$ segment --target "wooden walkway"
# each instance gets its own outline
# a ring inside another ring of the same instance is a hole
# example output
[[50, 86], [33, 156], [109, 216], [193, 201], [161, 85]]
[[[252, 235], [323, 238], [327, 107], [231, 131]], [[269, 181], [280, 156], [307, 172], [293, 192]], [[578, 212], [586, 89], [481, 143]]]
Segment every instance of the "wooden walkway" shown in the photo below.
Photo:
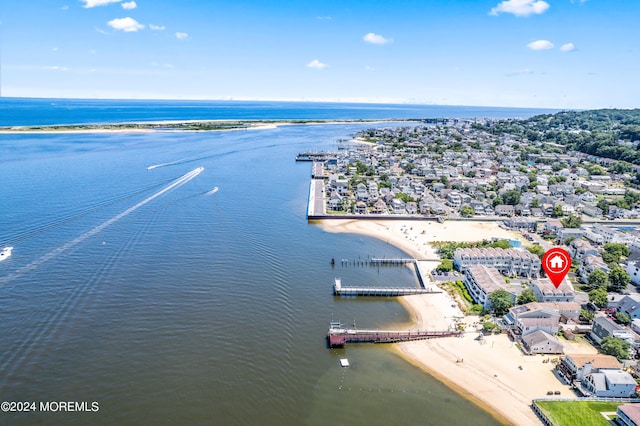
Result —
[[328, 342], [330, 347], [343, 347], [348, 343], [393, 343], [405, 341], [418, 340], [447, 337], [461, 336], [464, 332], [451, 330], [443, 331], [429, 331], [425, 330], [407, 331], [368, 330], [346, 329], [339, 323], [332, 322], [327, 336]]

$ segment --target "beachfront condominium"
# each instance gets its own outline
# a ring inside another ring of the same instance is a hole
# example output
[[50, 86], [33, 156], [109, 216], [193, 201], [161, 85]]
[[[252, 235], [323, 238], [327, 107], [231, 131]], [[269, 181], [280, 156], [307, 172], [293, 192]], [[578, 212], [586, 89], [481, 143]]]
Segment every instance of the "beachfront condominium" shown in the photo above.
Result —
[[508, 290], [506, 284], [501, 274], [496, 268], [479, 265], [468, 267], [465, 273], [464, 283], [475, 302], [482, 305], [486, 309], [490, 309], [491, 303], [489, 298], [490, 294], [497, 290], [504, 289]]
[[539, 257], [525, 250], [493, 248], [459, 248], [455, 250], [453, 263], [456, 269], [462, 272], [466, 272], [471, 266], [485, 266], [494, 268], [505, 275], [531, 277], [537, 278], [540, 274], [541, 264]]

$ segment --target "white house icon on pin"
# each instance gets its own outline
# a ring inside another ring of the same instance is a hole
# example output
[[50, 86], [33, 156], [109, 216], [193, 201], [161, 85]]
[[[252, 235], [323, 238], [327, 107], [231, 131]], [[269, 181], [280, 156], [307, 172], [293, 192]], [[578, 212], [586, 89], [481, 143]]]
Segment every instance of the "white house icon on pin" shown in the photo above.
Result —
[[563, 268], [564, 260], [561, 256], [557, 255], [556, 254], [549, 262], [551, 268], [560, 270]]

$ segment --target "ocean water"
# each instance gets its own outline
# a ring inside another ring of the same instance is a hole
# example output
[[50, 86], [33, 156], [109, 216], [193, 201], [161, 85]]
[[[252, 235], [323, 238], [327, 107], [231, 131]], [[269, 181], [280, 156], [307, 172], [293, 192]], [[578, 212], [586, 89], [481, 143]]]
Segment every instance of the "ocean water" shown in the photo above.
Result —
[[0, 126], [138, 122], [172, 120], [182, 120], [251, 119], [255, 120], [274, 119], [306, 119], [311, 120], [334, 119], [397, 119], [420, 118], [525, 118], [538, 114], [558, 112], [550, 109], [467, 106], [420, 105], [406, 104], [360, 104], [356, 103], [225, 101], [171, 101], [127, 100], [121, 101], [85, 99], [44, 99], [22, 98], [0, 98]]
[[[261, 130], [197, 133], [0, 135], [0, 246], [13, 245], [13, 256], [0, 264], [0, 392], [3, 401], [73, 401], [99, 404], [98, 412], [54, 413], [0, 413], [1, 424], [276, 424], [280, 425], [371, 424], [498, 425], [492, 417], [381, 345], [352, 345], [340, 350], [327, 349], [325, 337], [331, 319], [376, 328], [410, 327], [408, 315], [395, 299], [342, 299], [333, 297], [330, 290], [335, 276], [352, 285], [416, 285], [415, 274], [407, 268], [331, 267], [330, 259], [403, 255], [383, 241], [352, 235], [326, 233], [305, 219], [311, 164], [294, 162], [296, 152], [313, 149], [335, 149], [338, 140], [372, 124], [342, 124], [338, 125], [297, 125]], [[67, 122], [100, 122], [100, 112], [90, 109]], [[122, 119], [152, 118], [151, 107], [147, 104]], [[51, 115], [33, 107], [29, 124], [45, 122]], [[340, 369], [339, 358], [347, 356], [352, 367]], [[188, 175], [198, 167], [205, 167], [197, 176]], [[115, 100], [107, 109], [118, 110]], [[177, 108], [176, 116], [189, 115]]]

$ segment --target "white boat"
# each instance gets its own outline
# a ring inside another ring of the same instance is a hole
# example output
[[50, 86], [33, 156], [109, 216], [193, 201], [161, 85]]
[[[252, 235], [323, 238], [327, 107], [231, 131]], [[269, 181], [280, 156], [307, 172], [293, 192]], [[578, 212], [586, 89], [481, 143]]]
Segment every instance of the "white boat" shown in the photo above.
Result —
[[9, 257], [11, 256], [13, 247], [6, 247], [1, 251], [0, 252], [0, 261], [4, 260]]

